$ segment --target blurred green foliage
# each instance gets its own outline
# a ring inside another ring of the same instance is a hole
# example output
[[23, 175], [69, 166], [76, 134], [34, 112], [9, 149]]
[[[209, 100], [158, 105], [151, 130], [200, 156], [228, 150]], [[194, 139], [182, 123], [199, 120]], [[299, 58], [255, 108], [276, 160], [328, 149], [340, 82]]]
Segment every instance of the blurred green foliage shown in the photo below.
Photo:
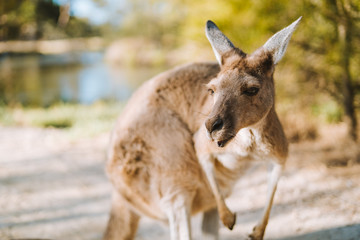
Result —
[[332, 123], [339, 123], [341, 120], [343, 113], [342, 109], [339, 106], [336, 102], [330, 99], [327, 100], [322, 103], [318, 103], [311, 106], [311, 111], [313, 115], [323, 122]]
[[[337, 107], [331, 107], [342, 111], [334, 110], [328, 121], [338, 121], [340, 115], [347, 124], [350, 136], [356, 139], [357, 119], [356, 111], [360, 106], [360, 0], [296, 0], [292, 1], [280, 0], [267, 1], [255, 0], [230, 0], [226, 1], [212, 0], [178, 0], [170, 1], [158, 0], [146, 1], [146, 4], [139, 0], [127, 2], [134, 9], [124, 16], [124, 23], [123, 28], [126, 34], [144, 36], [164, 45], [172, 47], [194, 41], [210, 47], [204, 35], [204, 23], [209, 19], [213, 20], [220, 28], [236, 45], [246, 52], [250, 53], [263, 44], [272, 34], [286, 26], [302, 15], [303, 20], [294, 35], [285, 58], [279, 65], [278, 71], [292, 74], [277, 74], [277, 80], [283, 84], [281, 93], [286, 93], [290, 81], [297, 86], [295, 90], [296, 95], [288, 94], [297, 102], [301, 102], [303, 107], [315, 105], [326, 109], [328, 105], [321, 102], [324, 98], [320, 95], [330, 96], [336, 103]], [[289, 76], [297, 81], [289, 80]], [[324, 110], [320, 112], [330, 112]]]
[[[70, 37], [83, 37], [98, 36], [100, 32], [99, 28], [94, 26], [90, 25], [86, 19], [81, 19], [70, 16], [70, 12], [63, 6], [61, 6], [50, 0], [5, 0], [0, 2], [0, 41], [9, 40], [26, 40], [49, 39], [58, 39]], [[63, 19], [64, 23], [60, 22]], [[62, 12], [66, 14], [61, 15]], [[66, 16], [62, 18], [59, 16]]]

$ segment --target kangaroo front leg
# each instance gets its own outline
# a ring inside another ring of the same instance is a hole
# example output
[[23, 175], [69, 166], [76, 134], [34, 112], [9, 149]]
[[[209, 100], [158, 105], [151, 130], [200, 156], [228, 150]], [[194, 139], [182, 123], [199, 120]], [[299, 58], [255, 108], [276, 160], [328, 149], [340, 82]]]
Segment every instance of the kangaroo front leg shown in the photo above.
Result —
[[261, 219], [257, 225], [255, 226], [251, 235], [249, 235], [250, 239], [257, 240], [262, 240], [264, 235], [265, 230], [267, 225], [271, 209], [278, 182], [283, 170], [283, 165], [275, 164], [272, 169], [270, 176], [268, 189], [268, 193], [264, 211]]
[[231, 212], [226, 205], [223, 197], [218, 186], [215, 176], [214, 166], [215, 160], [211, 155], [207, 155], [199, 158], [200, 162], [205, 173], [210, 186], [215, 198], [220, 218], [225, 226], [232, 230], [236, 220], [236, 215]]

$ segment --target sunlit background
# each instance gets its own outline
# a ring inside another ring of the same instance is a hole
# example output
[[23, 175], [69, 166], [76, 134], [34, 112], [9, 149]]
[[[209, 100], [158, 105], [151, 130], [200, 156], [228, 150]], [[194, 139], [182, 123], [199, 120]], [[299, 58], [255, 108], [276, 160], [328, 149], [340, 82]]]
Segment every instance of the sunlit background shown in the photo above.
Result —
[[[204, 33], [205, 22], [211, 18], [236, 46], [249, 53], [261, 46], [273, 34], [301, 16], [302, 20], [291, 40], [286, 54], [276, 68], [275, 76], [276, 92], [276, 107], [289, 140], [295, 147], [291, 149], [297, 166], [320, 165], [316, 172], [325, 171], [326, 175], [333, 176], [324, 170], [334, 167], [343, 169], [346, 183], [349, 189], [357, 189], [351, 177], [359, 176], [360, 155], [357, 141], [359, 133], [358, 126], [360, 99], [360, 0], [276, 0], [272, 1], [252, 0], [171, 0], [0, 0], [0, 239], [24, 237], [23, 233], [35, 226], [42, 228], [34, 237], [51, 237], [66, 239], [99, 239], [107, 217], [110, 188], [103, 173], [103, 164], [108, 135], [117, 117], [133, 92], [145, 81], [163, 71], [184, 63], [216, 60]], [[82, 190], [87, 189], [88, 193], [67, 191], [64, 197], [52, 202], [52, 191], [68, 189], [51, 178], [54, 172], [59, 174], [58, 181], [75, 175], [77, 170], [79, 175], [90, 178], [84, 182], [77, 182]], [[62, 230], [50, 236], [52, 218], [30, 215], [31, 211], [51, 215], [59, 215], [57, 219], [68, 219], [67, 225], [61, 225]], [[44, 202], [51, 204], [45, 210], [39, 205], [21, 205], [24, 199], [39, 198], [38, 189], [44, 190]], [[346, 216], [349, 221], [338, 225], [360, 224], [359, 206], [350, 209], [355, 216]], [[99, 219], [86, 227], [73, 220], [90, 218], [95, 220], [99, 215]], [[64, 206], [80, 213], [75, 216], [56, 212]], [[25, 187], [21, 184], [30, 180], [38, 182], [38, 188]], [[356, 193], [343, 192], [351, 199], [360, 198], [358, 189]], [[84, 195], [88, 196], [88, 208], [81, 209]], [[77, 153], [81, 152], [94, 161], [89, 164]], [[88, 209], [102, 204], [103, 208], [88, 214]], [[355, 225], [355, 236], [360, 237], [359, 225]], [[327, 188], [331, 193], [328, 199], [334, 199], [331, 187]], [[142, 230], [141, 240], [149, 233]], [[310, 232], [308, 227], [298, 233]], [[272, 236], [286, 236], [274, 232]], [[319, 179], [312, 174], [309, 179]], [[46, 166], [45, 162], [57, 164]], [[2, 219], [2, 209], [6, 210]], [[35, 217], [37, 222], [31, 225]]]
[[311, 119], [301, 134], [298, 138], [314, 137], [316, 126], [311, 125], [346, 122], [349, 136], [356, 139], [357, 125], [357, 110], [360, 106], [359, 51], [359, 1], [320, 1], [315, 0], [297, 1], [189, 1], [183, 0], [167, 1], [155, 0], [151, 1], [101, 0], [54, 0], [14, 1], [10, 0], [0, 3], [0, 102], [4, 113], [1, 119], [8, 124], [19, 122], [11, 113], [12, 108], [20, 108], [25, 111], [35, 107], [50, 107], [61, 103], [82, 104], [93, 104], [97, 102], [115, 102], [126, 101], [134, 90], [143, 82], [158, 73], [173, 66], [192, 61], [213, 60], [211, 49], [204, 35], [204, 23], [209, 19], [215, 21], [237, 46], [249, 53], [263, 44], [270, 35], [299, 17], [303, 16], [302, 23], [293, 38], [285, 58], [279, 65], [275, 74], [277, 87], [278, 107], [284, 118], [292, 118], [291, 114], [297, 114], [296, 119]]

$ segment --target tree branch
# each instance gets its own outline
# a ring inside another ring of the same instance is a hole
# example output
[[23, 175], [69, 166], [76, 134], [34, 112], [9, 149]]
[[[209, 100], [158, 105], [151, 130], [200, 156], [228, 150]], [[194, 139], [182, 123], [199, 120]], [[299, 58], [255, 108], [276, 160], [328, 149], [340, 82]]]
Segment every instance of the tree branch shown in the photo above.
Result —
[[351, 18], [355, 20], [360, 20], [360, 11], [356, 9], [354, 9], [353, 5], [350, 0], [344, 0], [343, 7], [346, 12], [347, 12], [350, 17]]

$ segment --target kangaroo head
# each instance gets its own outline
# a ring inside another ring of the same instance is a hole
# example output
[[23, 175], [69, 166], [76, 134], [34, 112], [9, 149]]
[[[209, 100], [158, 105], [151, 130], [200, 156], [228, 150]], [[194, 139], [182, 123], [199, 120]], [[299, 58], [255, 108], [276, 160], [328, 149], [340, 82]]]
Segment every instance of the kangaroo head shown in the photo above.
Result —
[[247, 54], [234, 46], [231, 42], [218, 28], [212, 21], [208, 21], [206, 25], [206, 35], [210, 42], [217, 60], [221, 67], [219, 74], [207, 84], [208, 90], [213, 99], [214, 103], [210, 114], [206, 120], [205, 125], [211, 139], [217, 142], [218, 146], [222, 147], [237, 134], [240, 129], [254, 125], [266, 117], [273, 106], [275, 94], [274, 89], [273, 74], [275, 65], [280, 61], [286, 50], [289, 41], [301, 18], [274, 35], [261, 47], [251, 54]]

